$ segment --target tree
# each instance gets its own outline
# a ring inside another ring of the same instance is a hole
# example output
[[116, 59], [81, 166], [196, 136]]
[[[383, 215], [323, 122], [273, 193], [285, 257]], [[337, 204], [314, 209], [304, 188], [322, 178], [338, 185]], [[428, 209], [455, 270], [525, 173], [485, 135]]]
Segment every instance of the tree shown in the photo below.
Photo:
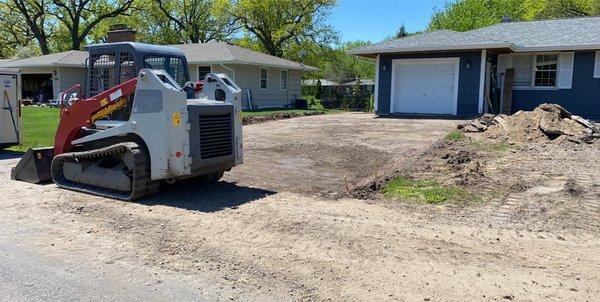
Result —
[[541, 2], [541, 8], [535, 17], [539, 19], [558, 18], [562, 18], [579, 17], [599, 15], [600, 13], [600, 1], [596, 0], [545, 0]]
[[533, 20], [576, 17], [598, 15], [600, 12], [600, 0], [458, 0], [458, 1], [447, 3], [442, 10], [436, 10], [431, 19], [429, 25], [429, 30], [434, 30], [445, 29], [459, 31], [466, 31], [499, 23], [506, 15], [515, 21], [526, 21]]
[[334, 42], [337, 37], [332, 29], [323, 23], [330, 10], [335, 4], [335, 0], [263, 0], [259, 1], [251, 0], [233, 0], [233, 5], [230, 12], [240, 23], [245, 30], [259, 41], [265, 52], [271, 55], [282, 57], [287, 46], [292, 43], [300, 44], [307, 40], [322, 44]]
[[[40, 48], [42, 54], [50, 54], [49, 42], [50, 32], [52, 25], [48, 18], [47, 12], [50, 6], [50, 0], [10, 0], [6, 2], [6, 7], [9, 14], [18, 14], [18, 18], [26, 25], [14, 30], [20, 31], [17, 35], [31, 36], [36, 40]], [[20, 21], [4, 17], [4, 21], [1, 26], [5, 27], [10, 26], [12, 22], [18, 22]]]
[[365, 79], [374, 79], [375, 73], [375, 64], [373, 60], [367, 58], [359, 57], [347, 54], [347, 50], [371, 44], [368, 42], [360, 41], [346, 42], [329, 53], [327, 61], [322, 68], [324, 70], [326, 78], [339, 82], [343, 82], [360, 78]]
[[174, 24], [185, 40], [194, 43], [203, 43], [215, 40], [228, 40], [238, 29], [236, 22], [236, 18], [228, 14], [230, 2], [221, 0], [154, 0], [162, 13]]
[[530, 0], [459, 0], [455, 2], [447, 3], [442, 10], [436, 10], [431, 19], [429, 26], [429, 30], [434, 30], [445, 29], [459, 31], [466, 31], [491, 25], [498, 23], [506, 16], [510, 16], [513, 20], [525, 20], [526, 9], [523, 3]]
[[136, 40], [142, 42], [161, 45], [170, 44], [176, 44], [184, 42], [181, 32], [176, 27], [160, 10], [155, 0], [135, 0], [130, 9], [128, 15], [123, 15], [107, 19], [99, 24], [93, 29], [88, 37], [89, 42], [94, 43], [103, 43], [107, 42], [107, 33], [110, 29], [112, 25], [123, 24], [131, 28], [136, 30]]
[[71, 41], [70, 49], [75, 50], [79, 50], [92, 30], [104, 20], [115, 17], [128, 14], [134, 0], [119, 0], [115, 1], [111, 0], [52, 0], [53, 6], [49, 13], [57, 18], [62, 26], [66, 28], [68, 32], [70, 43]]
[[320, 100], [321, 98], [322, 100], [323, 92], [323, 87], [320, 79], [317, 79], [315, 95], [315, 98]]
[[396, 40], [397, 39], [407, 37], [409, 34], [407, 30], [405, 25], [403, 23], [399, 28], [395, 35]]
[[13, 56], [22, 45], [28, 45], [31, 37], [28, 27], [17, 11], [6, 2], [0, 2], [0, 58], [7, 58]]

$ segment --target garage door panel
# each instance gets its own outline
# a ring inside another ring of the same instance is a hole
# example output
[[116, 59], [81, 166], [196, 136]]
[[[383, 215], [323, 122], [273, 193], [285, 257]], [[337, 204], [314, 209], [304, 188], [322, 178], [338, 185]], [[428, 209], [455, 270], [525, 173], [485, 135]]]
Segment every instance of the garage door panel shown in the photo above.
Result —
[[412, 64], [409, 63], [405, 64], [398, 64], [400, 72], [411, 73], [438, 73], [443, 72], [454, 73], [455, 67], [455, 63], [426, 63]]
[[448, 97], [446, 93], [442, 91], [437, 90], [433, 91], [425, 90], [411, 89], [407, 88], [402, 90], [405, 90], [401, 92], [397, 95], [402, 99], [407, 98], [411, 100], [422, 98], [424, 98], [423, 101], [424, 102], [436, 100], [444, 100], [448, 103]]
[[[434, 83], [430, 83], [431, 79], [425, 80], [412, 80], [408, 82], [399, 82], [396, 87], [400, 88], [401, 90], [405, 89], [412, 90], [437, 90], [437, 91], [441, 90], [454, 89], [454, 81], [444, 82], [446, 81], [441, 80]], [[436, 87], [432, 87], [433, 84]]]
[[456, 102], [455, 97], [456, 93], [457, 65], [457, 60], [437, 62], [432, 62], [430, 60], [404, 61], [396, 62], [393, 82], [394, 88], [393, 110], [398, 113], [447, 114], [456, 114]]
[[431, 81], [435, 81], [442, 85], [449, 85], [454, 87], [454, 74], [434, 75], [435, 74], [429, 75], [412, 75], [400, 74], [403, 80], [398, 82], [399, 85], [414, 85], [416, 84], [420, 86], [429, 86]]

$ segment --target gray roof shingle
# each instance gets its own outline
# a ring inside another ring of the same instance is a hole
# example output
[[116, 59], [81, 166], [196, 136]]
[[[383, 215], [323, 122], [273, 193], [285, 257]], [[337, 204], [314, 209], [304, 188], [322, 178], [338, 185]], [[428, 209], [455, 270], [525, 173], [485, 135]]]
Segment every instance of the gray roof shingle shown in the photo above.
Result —
[[[273, 56], [261, 53], [237, 46], [222, 42], [214, 42], [214, 43], [170, 45], [179, 49], [185, 54], [188, 61], [193, 64], [205, 64], [226, 63], [247, 64], [290, 69], [297, 70], [316, 71], [317, 69], [313, 67]], [[12, 60], [5, 62], [0, 62], [0, 66], [5, 67], [39, 67], [62, 66], [85, 67], [88, 56], [88, 52], [84, 51], [74, 51], [69, 51], [34, 57], [23, 59]]]
[[21, 59], [10, 60], [10, 61], [0, 63], [0, 66], [5, 67], [13, 67], [17, 68], [28, 67], [51, 67], [55, 66], [76, 67], [85, 67], [88, 56], [88, 53], [84, 51], [79, 51], [72, 50], [63, 52]]
[[495, 48], [509, 48], [516, 52], [550, 50], [600, 49], [600, 17], [581, 18], [502, 23], [466, 32], [459, 32], [446, 30], [434, 31], [379, 43], [355, 49], [349, 51], [350, 54], [363, 55], [373, 55], [379, 53], [448, 50], [461, 50]]
[[184, 52], [189, 62], [195, 64], [218, 63], [232, 63], [257, 65], [309, 71], [316, 71], [317, 69], [313, 67], [277, 57], [258, 52], [224, 42], [209, 42], [211, 43], [189, 44], [170, 45], [178, 48]]

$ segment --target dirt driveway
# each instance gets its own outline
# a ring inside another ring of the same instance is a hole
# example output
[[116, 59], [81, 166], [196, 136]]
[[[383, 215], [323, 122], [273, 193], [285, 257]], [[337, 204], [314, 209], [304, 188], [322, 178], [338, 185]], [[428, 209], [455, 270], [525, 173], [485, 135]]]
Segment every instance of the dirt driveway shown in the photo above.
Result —
[[226, 175], [225, 180], [237, 183], [244, 186], [256, 187], [277, 192], [281, 191], [329, 196], [337, 196], [347, 191], [346, 184], [351, 187], [395, 167], [397, 163], [421, 151], [457, 125], [457, 121], [429, 119], [394, 119], [376, 118], [371, 114], [351, 113], [332, 115], [307, 117], [272, 122], [244, 127], [245, 143], [245, 163]]
[[[422, 120], [377, 119], [365, 114], [301, 118], [246, 127], [246, 164], [228, 174], [225, 181], [206, 187], [180, 184], [140, 203], [126, 203], [57, 189], [54, 185], [39, 186], [9, 181], [9, 172], [16, 159], [0, 160], [0, 247], [0, 296], [9, 301], [62, 301], [66, 300], [143, 301], [537, 301], [593, 301], [600, 293], [600, 241], [596, 229], [572, 228], [563, 224], [524, 224], [521, 215], [500, 221], [479, 208], [488, 209], [487, 205], [473, 205], [464, 211], [452, 205], [428, 205], [386, 200], [359, 200], [326, 196], [345, 189], [344, 176], [351, 182], [378, 171], [371, 164], [386, 169], [394, 162], [402, 163], [448, 130], [454, 122]], [[597, 186], [600, 181], [592, 177], [589, 186]], [[509, 214], [510, 208], [503, 203], [501, 208]]]

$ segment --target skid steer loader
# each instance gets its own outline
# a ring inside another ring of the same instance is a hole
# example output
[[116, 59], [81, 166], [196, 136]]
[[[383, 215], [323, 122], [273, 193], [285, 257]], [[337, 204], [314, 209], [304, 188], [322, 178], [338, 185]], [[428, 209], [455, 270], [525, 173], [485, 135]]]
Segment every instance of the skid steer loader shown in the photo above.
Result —
[[51, 179], [62, 188], [123, 200], [136, 200], [156, 192], [161, 181], [173, 182], [178, 179], [197, 177], [204, 181], [215, 181], [234, 166], [243, 163], [240, 89], [227, 75], [210, 73], [205, 78], [201, 93], [195, 83], [189, 81], [188, 65], [184, 54], [179, 49], [129, 42], [122, 42], [89, 46], [89, 53], [86, 91], [89, 97], [83, 98], [79, 84], [64, 92], [61, 97], [60, 119], [53, 148], [29, 149], [10, 174], [13, 179], [35, 183], [46, 182]]

